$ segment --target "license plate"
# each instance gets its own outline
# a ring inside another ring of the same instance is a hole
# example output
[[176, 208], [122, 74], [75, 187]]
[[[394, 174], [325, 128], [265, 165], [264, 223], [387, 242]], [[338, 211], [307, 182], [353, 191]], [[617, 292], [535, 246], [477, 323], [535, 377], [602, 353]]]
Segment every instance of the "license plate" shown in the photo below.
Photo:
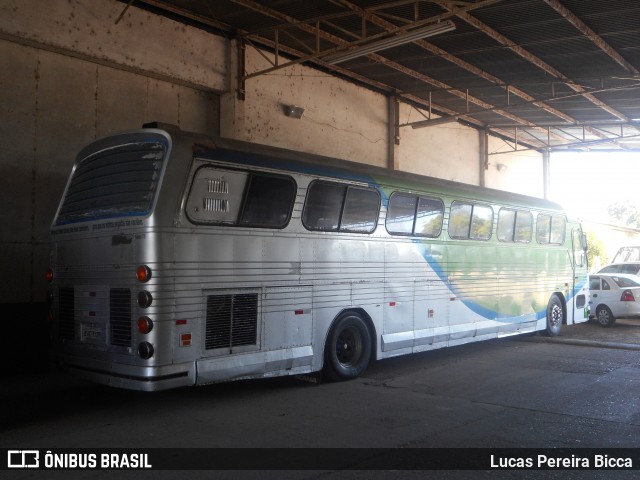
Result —
[[83, 323], [81, 330], [81, 340], [84, 342], [99, 342], [103, 340], [103, 330], [101, 326], [93, 323]]

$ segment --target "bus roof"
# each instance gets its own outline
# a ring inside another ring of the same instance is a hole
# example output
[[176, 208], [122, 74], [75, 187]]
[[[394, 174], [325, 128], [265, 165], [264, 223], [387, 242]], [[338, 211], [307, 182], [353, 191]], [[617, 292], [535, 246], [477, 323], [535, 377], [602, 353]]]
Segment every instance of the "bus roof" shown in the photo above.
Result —
[[396, 171], [373, 165], [276, 147], [220, 137], [214, 137], [182, 131], [177, 127], [161, 125], [166, 132], [176, 140], [179, 138], [192, 143], [193, 156], [204, 159], [213, 159], [260, 167], [279, 169], [294, 172], [330, 177], [385, 187], [401, 188], [421, 192], [431, 192], [451, 196], [461, 196], [489, 202], [496, 202], [556, 211], [563, 211], [562, 207], [558, 204], [542, 198], [467, 184], [408, 172]]

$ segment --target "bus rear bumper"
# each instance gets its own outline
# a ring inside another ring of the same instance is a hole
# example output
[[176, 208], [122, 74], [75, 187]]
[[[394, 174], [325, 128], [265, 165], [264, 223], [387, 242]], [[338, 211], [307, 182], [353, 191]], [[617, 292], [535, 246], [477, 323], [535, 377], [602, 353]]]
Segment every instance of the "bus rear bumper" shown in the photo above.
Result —
[[95, 361], [89, 362], [84, 359], [80, 363], [72, 358], [68, 358], [59, 363], [63, 368], [78, 377], [94, 382], [118, 388], [142, 391], [156, 391], [195, 385], [196, 370], [195, 363], [191, 362], [174, 365], [148, 367], [100, 362]]

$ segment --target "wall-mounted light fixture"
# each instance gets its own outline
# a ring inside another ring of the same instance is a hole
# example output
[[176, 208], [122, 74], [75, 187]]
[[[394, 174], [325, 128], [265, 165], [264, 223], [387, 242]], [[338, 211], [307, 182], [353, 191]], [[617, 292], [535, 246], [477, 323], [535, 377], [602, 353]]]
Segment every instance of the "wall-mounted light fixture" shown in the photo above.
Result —
[[398, 46], [424, 38], [429, 37], [454, 30], [456, 28], [454, 23], [450, 19], [442, 22], [411, 30], [399, 35], [397, 35], [367, 44], [362, 45], [349, 50], [328, 55], [321, 59], [325, 62], [332, 65], [346, 61], [369, 54]]
[[304, 108], [296, 105], [283, 105], [283, 110], [286, 116], [297, 119], [301, 118], [305, 110]]

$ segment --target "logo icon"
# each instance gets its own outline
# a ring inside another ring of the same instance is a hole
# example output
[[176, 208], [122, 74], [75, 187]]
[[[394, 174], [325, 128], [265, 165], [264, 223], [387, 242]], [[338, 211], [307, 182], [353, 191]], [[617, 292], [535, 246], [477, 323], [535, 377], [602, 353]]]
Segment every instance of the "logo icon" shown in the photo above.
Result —
[[40, 452], [37, 450], [8, 450], [7, 464], [8, 468], [39, 468], [39, 456]]

